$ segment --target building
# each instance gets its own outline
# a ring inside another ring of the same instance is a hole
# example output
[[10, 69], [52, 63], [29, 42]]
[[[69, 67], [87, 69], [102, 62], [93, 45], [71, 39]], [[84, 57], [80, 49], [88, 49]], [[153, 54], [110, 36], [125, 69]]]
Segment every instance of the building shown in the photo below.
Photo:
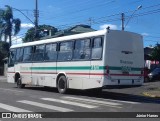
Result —
[[147, 68], [152, 70], [158, 66], [160, 66], [160, 65], [159, 61], [156, 61], [152, 59], [151, 55], [153, 51], [153, 47], [145, 47], [144, 50], [144, 57], [145, 63], [145, 67], [147, 67]]
[[40, 39], [46, 39], [58, 37], [70, 35], [82, 33], [95, 31], [97, 30], [92, 29], [91, 26], [87, 25], [79, 24], [81, 25], [77, 25], [70, 28], [69, 29], [61, 30], [57, 32], [52, 36], [44, 37]]

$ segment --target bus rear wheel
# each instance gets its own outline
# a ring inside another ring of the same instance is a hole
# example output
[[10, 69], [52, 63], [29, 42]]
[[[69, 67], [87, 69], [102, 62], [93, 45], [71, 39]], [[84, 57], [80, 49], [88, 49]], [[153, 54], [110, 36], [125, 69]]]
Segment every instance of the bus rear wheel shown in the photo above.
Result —
[[65, 76], [60, 76], [58, 80], [57, 89], [58, 87], [58, 92], [62, 94], [65, 94], [67, 91], [67, 80]]
[[22, 82], [20, 76], [17, 80], [17, 88], [24, 88], [25, 86], [25, 84], [22, 84]]

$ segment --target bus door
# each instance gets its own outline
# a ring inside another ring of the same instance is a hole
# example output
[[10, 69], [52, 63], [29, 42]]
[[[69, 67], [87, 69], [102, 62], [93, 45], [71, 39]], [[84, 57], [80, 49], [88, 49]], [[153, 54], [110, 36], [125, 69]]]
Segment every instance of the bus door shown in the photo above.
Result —
[[7, 74], [8, 78], [7, 77], [7, 82], [13, 83], [16, 81], [14, 81], [15, 67], [14, 68], [15, 61], [16, 49], [11, 49], [9, 54], [8, 63], [8, 70]]
[[51, 43], [44, 45], [45, 44], [40, 45], [36, 45], [35, 48], [33, 56], [32, 73], [32, 84], [35, 85], [49, 86], [54, 87], [56, 86], [56, 60], [57, 56], [56, 47], [56, 43]]
[[96, 37], [92, 39], [92, 47], [91, 52], [92, 50], [91, 55], [91, 62], [90, 77], [90, 81], [92, 82], [89, 82], [93, 84], [91, 85], [95, 87], [100, 87], [102, 85], [102, 81], [101, 81], [103, 76], [104, 70], [102, 64], [103, 66], [102, 59], [102, 54], [103, 50], [102, 52], [103, 46], [102, 48], [103, 44], [103, 37]]
[[23, 63], [20, 63], [16, 66], [19, 68], [22, 80], [22, 83], [27, 84], [31, 84], [32, 78], [32, 69], [31, 71], [32, 63], [32, 57], [33, 47], [31, 46], [29, 47], [24, 47], [23, 52], [23, 60], [22, 58]]

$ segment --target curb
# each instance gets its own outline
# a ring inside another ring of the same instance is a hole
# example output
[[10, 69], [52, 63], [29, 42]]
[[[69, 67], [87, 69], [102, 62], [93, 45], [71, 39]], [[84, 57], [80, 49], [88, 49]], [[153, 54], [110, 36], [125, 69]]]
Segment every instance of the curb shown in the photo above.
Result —
[[145, 96], [153, 98], [160, 98], [160, 96], [154, 95], [155, 94], [151, 94], [148, 92], [143, 92], [142, 94]]

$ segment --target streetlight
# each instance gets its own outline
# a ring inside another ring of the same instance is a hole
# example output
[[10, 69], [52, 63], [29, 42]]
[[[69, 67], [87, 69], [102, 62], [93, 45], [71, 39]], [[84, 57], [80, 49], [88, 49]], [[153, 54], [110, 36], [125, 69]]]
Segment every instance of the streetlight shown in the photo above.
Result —
[[5, 5], [5, 7], [9, 7], [20, 12], [22, 14], [33, 24], [36, 24], [28, 17], [20, 10], [16, 8], [14, 8], [8, 5]]
[[[134, 9], [134, 11], [126, 23], [125, 25], [126, 26], [122, 25], [122, 30], [124, 30], [124, 27], [125, 29], [131, 18], [132, 18], [136, 11], [137, 11], [142, 8], [142, 5], [140, 5], [140, 7], [139, 5], [135, 11]], [[124, 22], [124, 18], [122, 19]], [[123, 15], [124, 16], [124, 12]], [[122, 23], [123, 23], [123, 22], [122, 21]]]
[[128, 20], [124, 28], [126, 27], [130, 20], [132, 18], [136, 11], [137, 11], [142, 8], [142, 5], [138, 6], [137, 8], [132, 14]]

